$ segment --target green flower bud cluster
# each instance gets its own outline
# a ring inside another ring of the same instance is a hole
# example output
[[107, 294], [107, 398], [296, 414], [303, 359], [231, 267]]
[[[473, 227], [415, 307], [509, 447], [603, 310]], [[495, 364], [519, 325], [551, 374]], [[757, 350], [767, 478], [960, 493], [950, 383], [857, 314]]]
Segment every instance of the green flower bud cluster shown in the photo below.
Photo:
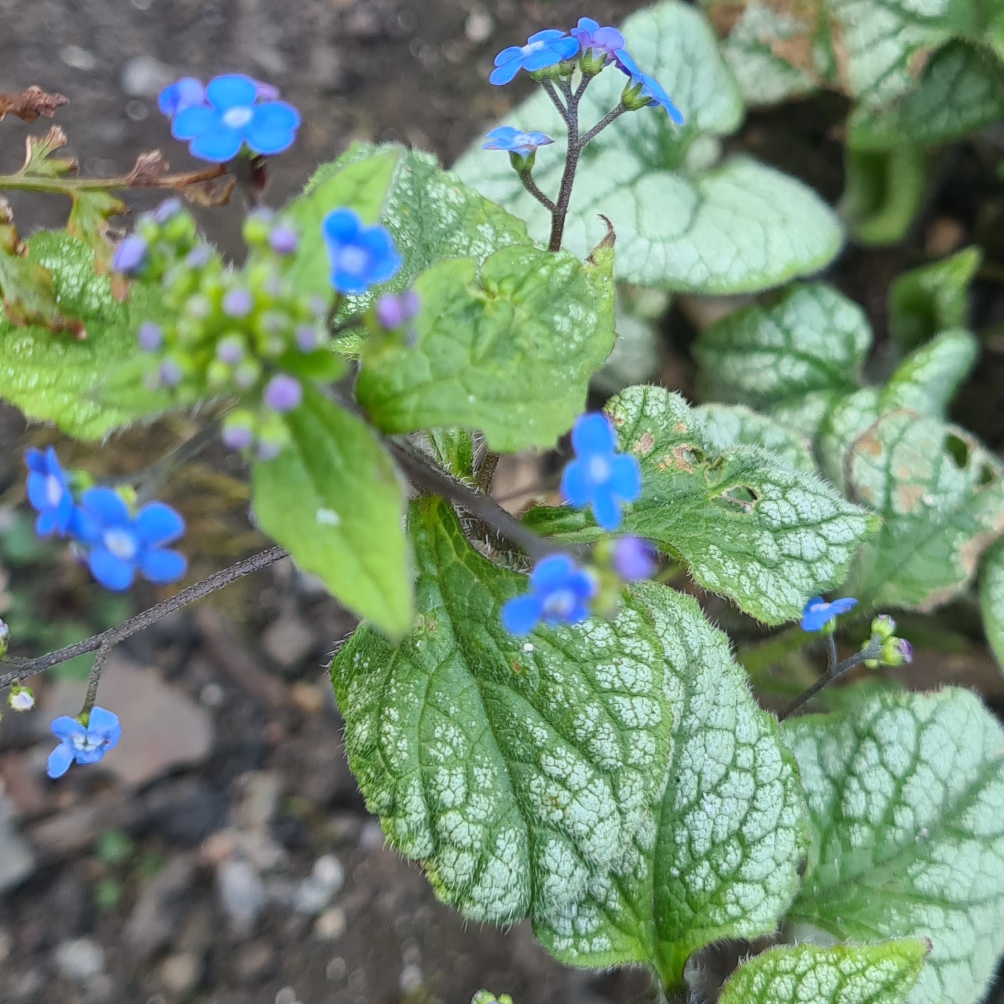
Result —
[[144, 381], [150, 390], [166, 391], [179, 406], [189, 406], [211, 397], [236, 399], [238, 407], [223, 421], [223, 442], [260, 459], [272, 459], [289, 439], [283, 415], [301, 404], [303, 380], [333, 380], [343, 373], [343, 364], [332, 348], [326, 321], [327, 304], [317, 298], [296, 293], [288, 276], [298, 242], [296, 227], [265, 209], [251, 212], [242, 231], [250, 252], [242, 270], [225, 266], [217, 250], [198, 238], [193, 217], [178, 204], [169, 214], [159, 210], [140, 219], [136, 230], [148, 247], [145, 260], [132, 274], [159, 281], [170, 320], [162, 324], [145, 320], [137, 330], [138, 345], [150, 356]]
[[871, 626], [872, 635], [868, 642], [862, 647], [862, 651], [877, 652], [879, 657], [865, 660], [865, 666], [873, 669], [882, 666], [898, 666], [912, 662], [913, 652], [911, 644], [906, 640], [895, 635], [896, 623], [893, 618], [887, 615], [881, 615], [873, 619]]

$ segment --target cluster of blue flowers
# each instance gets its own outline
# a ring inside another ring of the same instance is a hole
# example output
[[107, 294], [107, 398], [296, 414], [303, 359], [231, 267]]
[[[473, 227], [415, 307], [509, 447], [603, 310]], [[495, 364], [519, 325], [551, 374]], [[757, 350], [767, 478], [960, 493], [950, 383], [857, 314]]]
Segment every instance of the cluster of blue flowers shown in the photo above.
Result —
[[[625, 38], [616, 28], [600, 25], [593, 19], [583, 17], [569, 33], [554, 29], [540, 31], [531, 36], [525, 45], [507, 47], [496, 56], [489, 80], [494, 85], [504, 85], [513, 80], [521, 69], [540, 79], [553, 75], [571, 75], [577, 65], [572, 61], [578, 56], [578, 67], [585, 76], [594, 76], [609, 64], [613, 64], [629, 78], [622, 96], [622, 103], [632, 110], [652, 105], [663, 108], [675, 124], [683, 125], [683, 116], [662, 86], [639, 68], [625, 48]], [[495, 130], [489, 137], [485, 149], [499, 149], [523, 154], [552, 141], [541, 133], [505, 133]]]
[[[621, 505], [635, 501], [641, 493], [640, 467], [632, 455], [617, 452], [615, 431], [603, 413], [588, 413], [577, 418], [570, 435], [575, 458], [566, 465], [561, 478], [561, 493], [564, 501], [576, 508], [590, 510], [599, 526], [607, 532], [617, 531], [622, 521]], [[528, 634], [541, 622], [550, 625], [579, 623], [589, 616], [592, 605], [604, 590], [607, 568], [581, 567], [567, 554], [557, 553], [543, 558], [535, 567], [529, 578], [529, 591], [507, 601], [499, 612], [503, 625], [511, 634]], [[656, 570], [655, 549], [648, 542], [632, 536], [618, 538], [602, 555], [618, 584], [647, 578]]]
[[56, 535], [71, 539], [96, 580], [109, 589], [122, 592], [131, 586], [137, 573], [150, 582], [164, 584], [178, 581], [186, 572], [186, 561], [182, 554], [165, 546], [179, 540], [185, 530], [184, 521], [175, 510], [161, 502], [149, 502], [134, 513], [119, 492], [100, 486], [84, 488], [77, 501], [53, 448], [44, 451], [29, 449], [24, 457], [28, 469], [27, 494], [30, 503], [37, 513], [36, 532], [43, 536]]
[[214, 163], [224, 163], [231, 160], [246, 148], [256, 155], [266, 156], [281, 153], [293, 144], [301, 119], [296, 107], [278, 100], [278, 89], [241, 74], [228, 74], [215, 77], [205, 86], [195, 78], [183, 78], [165, 88], [159, 95], [158, 107], [170, 120], [173, 138], [189, 142], [189, 151], [194, 157]]

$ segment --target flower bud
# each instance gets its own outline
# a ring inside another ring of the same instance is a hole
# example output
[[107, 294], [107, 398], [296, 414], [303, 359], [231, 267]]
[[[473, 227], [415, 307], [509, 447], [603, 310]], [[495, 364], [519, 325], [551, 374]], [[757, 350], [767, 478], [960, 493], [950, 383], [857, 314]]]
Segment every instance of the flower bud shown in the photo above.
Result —
[[182, 203], [178, 198], [172, 197], [161, 202], [156, 208], [153, 213], [153, 218], [156, 223], [160, 224], [164, 224], [182, 210]]
[[380, 326], [386, 330], [395, 330], [399, 328], [418, 314], [421, 304], [418, 294], [411, 290], [407, 290], [399, 295], [385, 294], [378, 299], [375, 306], [375, 315]]
[[9, 644], [10, 631], [8, 625], [0, 618], [0, 657], [6, 654]]
[[890, 615], [881, 615], [873, 619], [871, 626], [872, 634], [884, 642], [894, 634], [896, 627], [896, 622]]
[[307, 353], [315, 350], [322, 342], [322, 334], [317, 328], [310, 325], [302, 325], [297, 327], [295, 334], [295, 339], [297, 347], [301, 352]]
[[244, 318], [253, 310], [253, 299], [251, 294], [248, 290], [241, 288], [231, 289], [224, 295], [221, 306], [224, 314], [232, 318]]
[[250, 411], [242, 409], [232, 413], [223, 422], [221, 437], [224, 444], [231, 450], [241, 450], [250, 447], [254, 439], [254, 431], [255, 419]]
[[270, 234], [271, 224], [274, 217], [274, 211], [265, 207], [259, 207], [247, 215], [242, 230], [242, 235], [246, 243], [250, 246], [261, 246], [267, 242]]
[[642, 92], [644, 88], [642, 83], [629, 83], [624, 89], [621, 96], [621, 103], [630, 111], [634, 111], [642, 109], [649, 106], [652, 102], [650, 97], [643, 94]]
[[113, 253], [111, 265], [114, 270], [127, 275], [134, 275], [139, 271], [146, 259], [148, 250], [147, 242], [140, 236], [136, 234], [130, 234], [117, 245]]
[[261, 366], [254, 358], [246, 358], [233, 370], [233, 380], [237, 387], [247, 390], [253, 387], [258, 381], [261, 375]]
[[206, 383], [209, 388], [217, 390], [230, 383], [233, 375], [231, 367], [224, 362], [217, 360], [213, 360], [207, 365], [205, 373]]
[[263, 395], [263, 401], [266, 406], [276, 412], [283, 413], [290, 411], [298, 407], [301, 403], [303, 394], [301, 385], [296, 379], [286, 374], [276, 374], [266, 386]]
[[185, 259], [185, 263], [189, 268], [196, 269], [202, 269], [208, 264], [212, 257], [212, 251], [210, 247], [203, 244], [199, 244], [188, 253]]
[[231, 366], [240, 363], [245, 357], [246, 348], [244, 339], [238, 333], [225, 336], [216, 345], [216, 357], [220, 362]]
[[647, 540], [633, 536], [623, 536], [614, 543], [611, 559], [612, 566], [622, 580], [629, 582], [648, 578], [655, 572], [657, 565], [655, 549]]
[[32, 710], [35, 705], [35, 696], [30, 688], [22, 686], [15, 686], [10, 689], [7, 702], [9, 707], [16, 712], [26, 712]]
[[296, 251], [298, 240], [298, 235], [291, 227], [280, 224], [273, 229], [269, 236], [269, 245], [276, 254], [283, 255], [289, 255]]
[[161, 348], [163, 341], [163, 331], [161, 327], [153, 321], [142, 321], [137, 330], [137, 339], [140, 349], [143, 351], [152, 353], [157, 351]]
[[180, 383], [183, 376], [183, 372], [179, 363], [170, 357], [162, 360], [158, 369], [158, 376], [160, 385], [166, 387], [173, 387]]

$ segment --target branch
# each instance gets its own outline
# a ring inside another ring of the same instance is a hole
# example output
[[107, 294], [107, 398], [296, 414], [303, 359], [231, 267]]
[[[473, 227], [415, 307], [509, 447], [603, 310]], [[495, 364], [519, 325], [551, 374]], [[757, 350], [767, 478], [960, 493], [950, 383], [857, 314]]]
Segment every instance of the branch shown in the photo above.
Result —
[[164, 617], [206, 596], [246, 575], [265, 567], [286, 556], [287, 552], [282, 547], [274, 546], [214, 574], [118, 625], [90, 638], [33, 659], [7, 659], [0, 661], [0, 667], [11, 666], [10, 671], [0, 677], [0, 690], [77, 656], [101, 649], [107, 649], [150, 626]]
[[583, 147], [593, 140], [597, 135], [617, 118], [629, 110], [625, 105], [621, 104], [612, 110], [583, 136], [580, 141], [580, 146]]
[[525, 189], [552, 214], [556, 211], [556, 204], [545, 194], [538, 188], [529, 171], [522, 172], [517, 172], [519, 178]]
[[778, 715], [779, 721], [783, 721], [806, 704], [821, 691], [850, 669], [862, 664], [866, 661], [878, 658], [881, 653], [881, 644], [870, 643], [867, 648], [856, 653], [842, 662], [836, 663], [837, 653], [836, 644], [832, 634], [828, 634], [827, 639], [829, 665], [827, 671], [817, 681], [786, 705]]

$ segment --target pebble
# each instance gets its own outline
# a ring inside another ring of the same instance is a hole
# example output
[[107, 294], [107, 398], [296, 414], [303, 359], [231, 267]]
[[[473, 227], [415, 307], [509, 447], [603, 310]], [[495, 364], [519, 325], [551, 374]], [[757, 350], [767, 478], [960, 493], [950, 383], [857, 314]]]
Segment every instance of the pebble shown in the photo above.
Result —
[[134, 956], [140, 959], [148, 958], [165, 945], [176, 930], [184, 895], [194, 882], [196, 865], [193, 855], [184, 854], [174, 857], [148, 882], [143, 886], [123, 931], [124, 937]]
[[30, 846], [14, 829], [14, 807], [12, 802], [4, 796], [0, 795], [0, 867], [0, 894], [19, 885], [34, 872], [36, 865], [35, 856]]
[[360, 832], [359, 839], [359, 845], [361, 849], [367, 852], [371, 852], [382, 849], [386, 843], [386, 839], [381, 826], [377, 819], [369, 819], [363, 826]]
[[275, 998], [275, 1004], [299, 1004], [295, 990], [291, 986], [286, 986], [278, 991]]
[[341, 888], [344, 883], [344, 870], [337, 858], [330, 854], [323, 856], [316, 861], [310, 876], [303, 880], [296, 890], [292, 904], [295, 911], [305, 915], [316, 915], [321, 913], [329, 904], [334, 896]]
[[240, 950], [237, 956], [235, 966], [238, 978], [243, 982], [249, 982], [266, 976], [272, 969], [276, 960], [275, 950], [268, 941], [258, 940], [249, 943]]
[[126, 94], [135, 98], [155, 98], [163, 88], [174, 81], [177, 75], [171, 67], [150, 55], [140, 55], [127, 61], [122, 70], [120, 78], [121, 87]]
[[244, 795], [240, 803], [239, 814], [242, 823], [246, 826], [253, 828], [265, 827], [273, 819], [277, 808], [282, 786], [282, 779], [276, 771], [261, 771], [247, 775], [244, 780]]
[[60, 50], [59, 55], [62, 62], [72, 68], [87, 72], [94, 70], [98, 64], [95, 56], [87, 50], [77, 45], [67, 45]]
[[247, 936], [251, 931], [266, 903], [266, 896], [264, 884], [258, 873], [250, 863], [244, 861], [224, 860], [217, 869], [217, 888], [221, 904], [228, 917], [232, 931], [239, 936]]
[[325, 911], [318, 917], [314, 927], [315, 935], [322, 941], [335, 941], [344, 934], [347, 927], [347, 920], [344, 911], [338, 907], [334, 907]]
[[86, 983], [102, 972], [104, 967], [104, 951], [98, 943], [88, 937], [75, 940], [62, 942], [57, 948], [55, 954], [56, 966], [64, 976], [82, 983]]
[[418, 989], [421, 985], [423, 981], [423, 976], [421, 968], [417, 965], [413, 964], [407, 964], [402, 969], [399, 978], [399, 988], [402, 993], [409, 993]]
[[295, 613], [285, 613], [271, 623], [262, 636], [262, 645], [267, 654], [279, 665], [285, 668], [293, 667], [308, 655], [316, 646], [316, 636], [309, 626]]
[[10, 955], [13, 950], [14, 942], [12, 937], [6, 930], [0, 929], [0, 965], [2, 965]]
[[197, 986], [201, 978], [202, 972], [202, 965], [198, 957], [192, 953], [185, 952], [170, 956], [163, 961], [160, 968], [161, 978], [167, 990], [179, 996], [187, 994]]
[[465, 23], [465, 37], [474, 44], [481, 44], [490, 38], [494, 30], [494, 21], [486, 9], [480, 6], [476, 6], [471, 11]]

